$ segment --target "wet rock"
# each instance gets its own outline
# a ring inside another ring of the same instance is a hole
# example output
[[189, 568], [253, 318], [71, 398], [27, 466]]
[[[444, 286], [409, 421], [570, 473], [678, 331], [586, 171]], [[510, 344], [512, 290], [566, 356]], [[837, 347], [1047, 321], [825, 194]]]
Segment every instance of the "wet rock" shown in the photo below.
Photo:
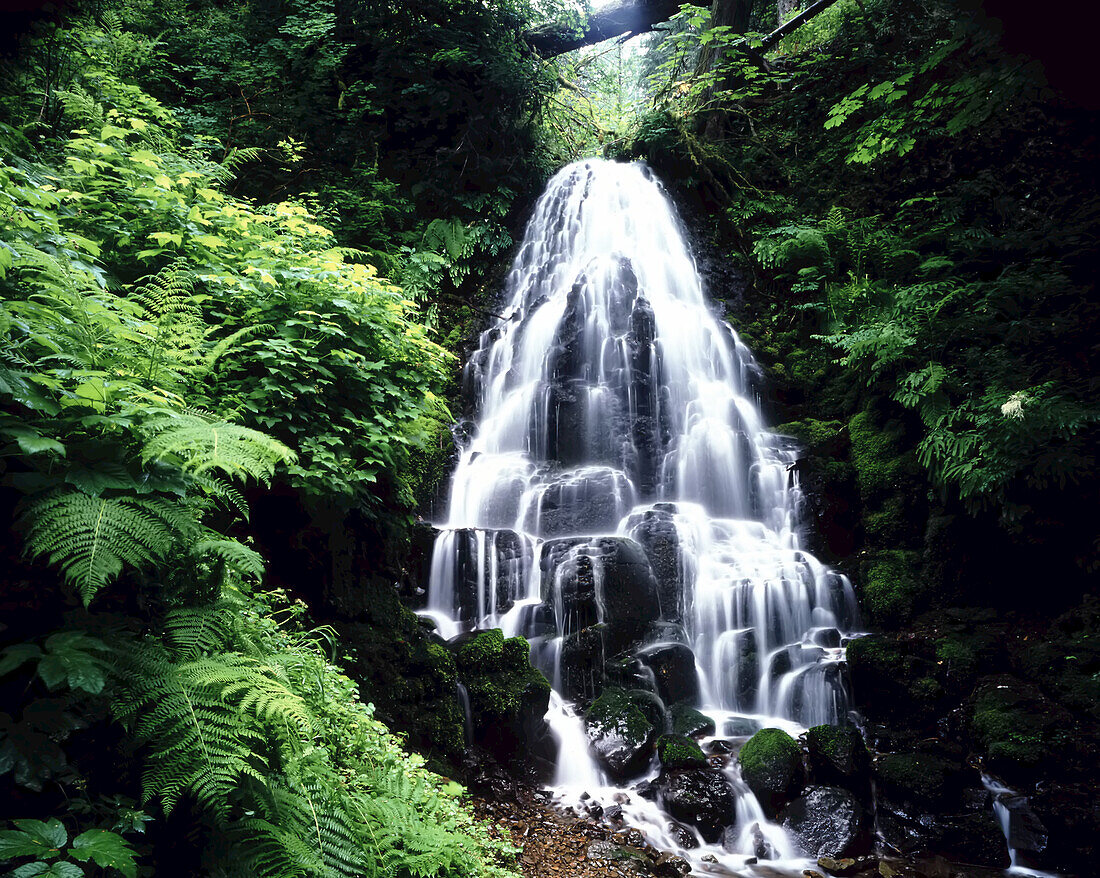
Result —
[[831, 875], [839, 876], [843, 877], [855, 874], [860, 867], [856, 859], [848, 857], [846, 858], [841, 858], [829, 856], [822, 856], [817, 861], [818, 866]]
[[796, 796], [802, 787], [804, 779], [801, 751], [794, 739], [780, 729], [763, 729], [755, 734], [742, 748], [738, 757], [744, 779], [758, 799], [767, 816], [774, 818], [782, 807]]
[[734, 717], [724, 721], [721, 731], [721, 735], [732, 737], [750, 737], [760, 730], [760, 722], [746, 717]]
[[701, 768], [663, 773], [657, 782], [658, 802], [673, 818], [698, 828], [704, 839], [710, 842], [717, 841], [725, 827], [734, 821], [734, 797], [724, 775], [717, 771]]
[[636, 700], [623, 690], [609, 687], [593, 702], [585, 716], [586, 732], [593, 751], [600, 762], [613, 777], [623, 779], [639, 772], [648, 765], [658, 731], [655, 725], [639, 707]]
[[1048, 847], [1049, 833], [1024, 796], [1002, 796], [999, 800], [1009, 813], [1009, 845], [1017, 851], [1033, 857], [1044, 853]]
[[988, 812], [977, 812], [966, 814], [939, 817], [936, 821], [938, 852], [953, 861], [999, 869], [1007, 868], [1010, 863], [1004, 836], [1000, 826], [993, 814]]
[[691, 737], [702, 735], [713, 735], [715, 731], [715, 724], [711, 718], [692, 708], [683, 704], [674, 704], [670, 710], [672, 733]]
[[630, 529], [630, 535], [643, 547], [658, 585], [662, 619], [675, 622], [682, 621], [684, 610], [684, 593], [679, 539], [673, 519], [673, 511], [658, 509], [651, 509], [642, 514], [640, 519]]
[[657, 739], [656, 750], [661, 766], [665, 769], [671, 770], [704, 767], [706, 763], [705, 757], [700, 747], [691, 739], [685, 736], [666, 734]]
[[603, 658], [605, 653], [604, 639], [605, 625], [592, 625], [563, 637], [560, 655], [560, 672], [562, 693], [568, 698], [575, 701], [593, 697], [604, 688], [606, 681]]
[[648, 843], [643, 832], [639, 829], [631, 827], [614, 833], [611, 838], [616, 844], [641, 848]]
[[785, 808], [782, 815], [782, 824], [787, 832], [793, 835], [803, 853], [812, 857], [839, 857], [854, 853], [863, 841], [864, 810], [850, 791], [838, 787], [820, 786], [809, 788]]
[[634, 792], [642, 798], [651, 801], [656, 801], [658, 796], [658, 791], [656, 785], [651, 781], [646, 780], [636, 784], [633, 788]]
[[[582, 467], [562, 474], [545, 486], [537, 502], [532, 505], [524, 526], [527, 531], [545, 537], [563, 537], [573, 535], [614, 532], [620, 519], [635, 503], [634, 491], [629, 481], [621, 471], [606, 467]], [[656, 600], [656, 586], [654, 582], [654, 600]]]
[[651, 670], [654, 676], [658, 693], [667, 704], [682, 701], [695, 702], [700, 694], [694, 654], [688, 646], [678, 643], [667, 643], [648, 647], [638, 653], [639, 660]]
[[669, 853], [662, 853], [652, 865], [652, 874], [658, 878], [681, 878], [690, 874], [691, 866], [689, 862], [680, 856]]
[[716, 739], [706, 744], [706, 752], [716, 755], [727, 755], [734, 752], [737, 748], [737, 745], [731, 741], [723, 739]]
[[851, 726], [833, 726], [823, 725], [810, 728], [805, 736], [811, 776], [815, 783], [839, 785], [851, 790], [862, 790], [867, 784], [870, 765], [870, 757], [859, 731]]
[[671, 820], [667, 825], [667, 830], [674, 839], [679, 848], [688, 850], [697, 848], [699, 844], [698, 840], [694, 832], [689, 827]]

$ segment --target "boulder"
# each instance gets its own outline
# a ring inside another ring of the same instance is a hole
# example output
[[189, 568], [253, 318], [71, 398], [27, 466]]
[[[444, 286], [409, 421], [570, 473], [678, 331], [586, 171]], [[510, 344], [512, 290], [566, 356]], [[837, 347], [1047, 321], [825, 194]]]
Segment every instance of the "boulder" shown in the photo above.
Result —
[[983, 811], [956, 815], [939, 816], [935, 821], [936, 835], [935, 850], [952, 861], [998, 869], [1008, 868], [1010, 861], [1006, 842], [1001, 826], [992, 813]]
[[744, 779], [769, 817], [774, 818], [782, 807], [796, 796], [803, 786], [804, 776], [801, 751], [797, 742], [782, 730], [770, 728], [757, 731], [742, 748], [738, 757]]
[[862, 792], [867, 785], [869, 777], [870, 757], [861, 735], [857, 729], [851, 726], [834, 726], [822, 725], [810, 728], [805, 736], [811, 779], [818, 784], [831, 784]]
[[586, 732], [593, 751], [603, 767], [615, 778], [622, 780], [642, 771], [649, 763], [658, 730], [656, 725], [638, 705], [639, 699], [620, 689], [609, 687], [590, 706], [585, 717]]
[[647, 647], [637, 653], [638, 659], [652, 671], [658, 693], [666, 703], [684, 702], [695, 703], [699, 696], [699, 686], [694, 654], [687, 645], [679, 643], [662, 643]]
[[720, 771], [704, 768], [664, 772], [656, 783], [658, 794], [658, 803], [676, 820], [696, 827], [707, 842], [717, 842], [724, 829], [735, 820], [735, 799], [725, 776]]
[[864, 830], [864, 810], [852, 793], [839, 787], [817, 786], [808, 788], [803, 795], [791, 802], [782, 812], [782, 825], [795, 839], [803, 854], [814, 858], [821, 857], [838, 858], [854, 854], [866, 840]]
[[701, 735], [713, 735], [715, 731], [715, 723], [711, 718], [684, 704], [674, 704], [670, 710], [670, 714], [673, 733], [690, 737]]
[[659, 737], [656, 746], [656, 752], [662, 768], [669, 770], [706, 767], [706, 759], [702, 749], [691, 739], [685, 736], [665, 734]]

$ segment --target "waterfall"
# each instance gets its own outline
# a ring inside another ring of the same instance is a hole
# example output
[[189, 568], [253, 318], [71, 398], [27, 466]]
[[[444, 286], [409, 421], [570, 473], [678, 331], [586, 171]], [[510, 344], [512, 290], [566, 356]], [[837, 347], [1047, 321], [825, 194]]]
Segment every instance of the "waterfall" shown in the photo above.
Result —
[[[608, 685], [650, 690], [666, 704], [685, 700], [715, 720], [717, 737], [735, 737], [765, 725], [797, 732], [814, 724], [845, 722], [849, 704], [842, 676], [843, 644], [859, 620], [850, 582], [801, 549], [796, 444], [765, 429], [756, 397], [760, 371], [733, 329], [712, 313], [674, 208], [646, 166], [589, 160], [569, 165], [552, 178], [536, 207], [507, 280], [505, 319], [483, 334], [464, 376], [475, 403], [476, 430], [461, 452], [432, 564], [428, 611], [448, 632], [493, 626], [529, 638], [533, 659], [556, 689], [548, 719], [561, 744], [557, 779], [560, 796], [611, 796], [611, 781], [589, 753], [579, 709]], [[738, 816], [722, 835], [726, 845], [703, 844], [684, 855], [709, 856], [734, 869], [765, 848], [781, 859], [799, 855], [781, 828], [769, 823], [732, 763], [726, 769]], [[659, 808], [631, 788], [613, 791], [625, 817], [661, 846], [680, 847]], [[656, 777], [655, 765], [633, 778]]]

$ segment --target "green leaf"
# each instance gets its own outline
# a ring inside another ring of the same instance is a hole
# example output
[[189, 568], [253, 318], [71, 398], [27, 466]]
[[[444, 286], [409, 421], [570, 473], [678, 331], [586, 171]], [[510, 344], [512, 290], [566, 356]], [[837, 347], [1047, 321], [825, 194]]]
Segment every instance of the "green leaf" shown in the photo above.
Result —
[[67, 840], [67, 833], [62, 823], [56, 817], [46, 821], [24, 819], [12, 821], [18, 829], [0, 831], [0, 859], [9, 859], [25, 856], [31, 856], [47, 859], [56, 857]]
[[27, 662], [42, 657], [42, 652], [36, 645], [23, 643], [10, 646], [4, 649], [0, 656], [0, 676], [4, 676]]
[[50, 452], [64, 457], [66, 453], [65, 446], [53, 438], [42, 436], [25, 435], [17, 438], [17, 442], [21, 450], [26, 454], [31, 455], [46, 452]]
[[59, 861], [52, 864], [37, 862], [27, 864], [16, 869], [10, 874], [12, 878], [82, 878], [85, 874], [81, 867], [69, 862]]
[[82, 862], [92, 861], [102, 868], [114, 868], [128, 878], [135, 878], [137, 870], [134, 851], [124, 839], [116, 833], [100, 829], [91, 829], [74, 838], [70, 854], [73, 858]]

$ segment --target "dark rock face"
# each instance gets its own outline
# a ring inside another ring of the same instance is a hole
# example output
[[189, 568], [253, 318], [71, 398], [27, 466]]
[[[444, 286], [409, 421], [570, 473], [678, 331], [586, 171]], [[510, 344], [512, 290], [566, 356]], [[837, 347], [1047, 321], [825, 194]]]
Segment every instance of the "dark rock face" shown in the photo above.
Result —
[[[512, 607], [517, 596], [516, 585], [522, 578], [521, 573], [532, 561], [532, 550], [530, 542], [512, 530], [487, 530], [461, 529], [454, 532], [455, 608], [456, 618], [469, 623], [486, 611], [494, 601], [499, 612], [505, 612]], [[479, 556], [483, 551], [485, 556], [484, 564], [497, 570], [495, 581], [489, 584], [493, 594], [478, 595]]]
[[524, 525], [526, 530], [547, 537], [561, 537], [584, 534], [612, 533], [623, 515], [634, 505], [635, 499], [631, 486], [621, 471], [604, 467], [587, 467], [565, 473], [547, 485], [537, 503], [533, 504]]
[[794, 836], [803, 853], [814, 858], [821, 856], [840, 857], [854, 854], [866, 840], [864, 836], [864, 810], [853, 794], [839, 787], [819, 786], [809, 788], [785, 808], [782, 815], [782, 826]]
[[972, 813], [943, 816], [936, 821], [935, 849], [949, 859], [960, 862], [999, 869], [1008, 868], [1010, 861], [1004, 836], [998, 822], [991, 812], [982, 811]]
[[640, 651], [637, 655], [640, 661], [653, 672], [658, 693], [666, 703], [684, 702], [695, 703], [699, 696], [699, 686], [694, 654], [688, 646], [678, 643], [667, 643], [648, 647]]
[[695, 826], [707, 842], [716, 842], [720, 837], [724, 828], [733, 822], [735, 814], [735, 799], [725, 777], [721, 772], [710, 769], [701, 768], [674, 771], [663, 774], [657, 782], [659, 804], [673, 817], [681, 822]]
[[586, 730], [591, 748], [603, 767], [615, 778], [624, 779], [638, 773], [648, 765], [658, 730], [656, 725], [638, 703], [640, 699], [623, 690], [609, 687], [592, 703], [585, 717]]
[[779, 729], [761, 729], [741, 749], [739, 757], [743, 778], [760, 802], [766, 814], [774, 818], [782, 807], [797, 795], [805, 781], [800, 748], [795, 740]]
[[907, 811], [928, 810], [932, 812], [950, 811], [960, 806], [963, 783], [968, 771], [964, 765], [939, 755], [922, 752], [911, 752], [882, 755], [875, 764], [875, 774], [880, 795], [883, 800], [900, 805]]
[[673, 519], [674, 512], [670, 509], [654, 509], [646, 511], [630, 531], [631, 536], [641, 545], [648, 559], [658, 584], [662, 618], [668, 621], [681, 622], [685, 613], [682, 562], [679, 546], [679, 539]]

